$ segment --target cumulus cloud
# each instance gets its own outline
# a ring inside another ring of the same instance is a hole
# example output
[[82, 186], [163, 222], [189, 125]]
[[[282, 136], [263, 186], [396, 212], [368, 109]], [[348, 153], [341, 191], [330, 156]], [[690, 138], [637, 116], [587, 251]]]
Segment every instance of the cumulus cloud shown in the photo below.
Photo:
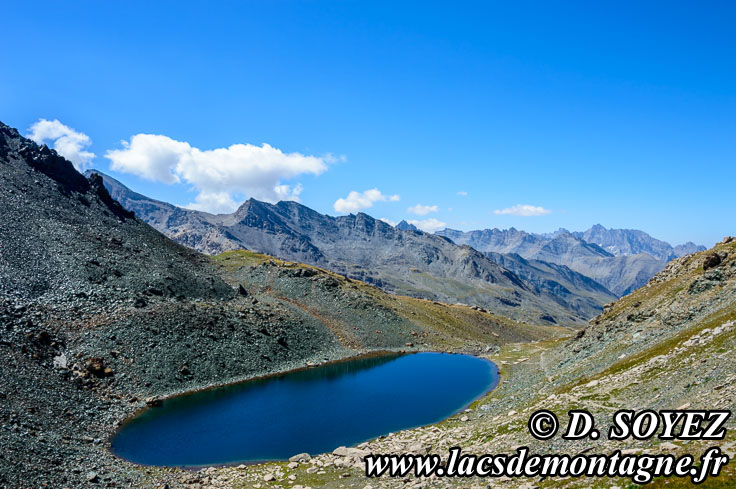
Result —
[[178, 168], [184, 158], [192, 154], [194, 149], [187, 142], [180, 142], [163, 135], [145, 134], [137, 134], [131, 138], [130, 142], [126, 141], [120, 141], [124, 148], [115, 150], [108, 150], [105, 155], [111, 162], [111, 168], [115, 170], [136, 175], [145, 179], [170, 184], [179, 183], [181, 172]]
[[394, 227], [399, 223], [396, 221], [394, 221], [384, 217], [378, 219]]
[[195, 202], [191, 202], [183, 207], [195, 210], [203, 211], [215, 214], [223, 214], [230, 213], [239, 206], [228, 192], [209, 192], [201, 191], [195, 198]]
[[413, 225], [425, 232], [429, 233], [433, 233], [439, 230], [446, 228], [447, 224], [435, 218], [429, 218], [422, 220], [407, 220], [408, 223]]
[[407, 211], [412, 214], [421, 215], [423, 216], [428, 214], [431, 212], [438, 212], [438, 205], [424, 205], [418, 204], [408, 208]]
[[300, 153], [286, 153], [265, 143], [260, 146], [249, 144], [235, 144], [225, 148], [202, 150], [182, 141], [178, 141], [163, 135], [147, 134], [136, 134], [127, 141], [122, 141], [122, 149], [108, 150], [105, 156], [109, 159], [113, 170], [136, 175], [149, 180], [167, 183], [186, 183], [191, 185], [199, 192], [194, 201], [186, 207], [216, 213], [231, 212], [237, 208], [236, 196], [241, 194], [269, 202], [276, 202], [280, 200], [298, 200], [303, 187], [299, 184], [292, 186], [281, 182], [306, 174], [318, 175], [326, 171], [328, 163], [339, 160], [331, 155], [320, 157], [304, 155]]
[[28, 137], [39, 144], [47, 144], [47, 140], [51, 147], [56, 150], [59, 154], [70, 161], [78, 171], [83, 171], [90, 167], [92, 159], [95, 157], [94, 153], [85, 150], [91, 145], [91, 139], [85, 134], [77, 131], [65, 125], [55, 118], [52, 122], [42, 118], [30, 127]]
[[346, 198], [339, 198], [334, 204], [334, 210], [340, 213], [351, 213], [360, 211], [372, 207], [375, 202], [396, 201], [400, 200], [399, 195], [394, 195], [388, 196], [383, 194], [376, 188], [361, 192], [351, 191]]
[[494, 210], [493, 213], [497, 215], [504, 215], [527, 216], [539, 216], [551, 213], [551, 210], [546, 209], [540, 206], [524, 205], [518, 204], [509, 208], [501, 209]]
[[459, 191], [458, 190], [457, 195], [464, 197], [468, 196], [468, 192], [464, 191]]

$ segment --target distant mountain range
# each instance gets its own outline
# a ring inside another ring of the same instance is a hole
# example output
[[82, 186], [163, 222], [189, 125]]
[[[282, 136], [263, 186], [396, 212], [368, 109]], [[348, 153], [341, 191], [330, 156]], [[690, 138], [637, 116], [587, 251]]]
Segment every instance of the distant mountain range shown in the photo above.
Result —
[[640, 254], [645, 253], [665, 262], [696, 252], [702, 251], [707, 248], [689, 242], [673, 247], [668, 243], [654, 238], [642, 231], [627, 229], [608, 229], [597, 223], [585, 232], [573, 232], [572, 235], [589, 243], [593, 243], [598, 245], [615, 256]]
[[642, 286], [672, 259], [704, 248], [691, 243], [674, 247], [641, 231], [610, 229], [597, 225], [584, 232], [570, 232], [563, 229], [546, 235], [529, 233], [512, 228], [507, 230], [491, 229], [466, 232], [448, 229], [429, 235], [404, 220], [394, 227], [363, 213], [336, 217], [324, 215], [296, 202], [267, 203], [249, 199], [233, 213], [217, 215], [182, 208], [135, 193], [110, 176], [99, 174], [111, 196], [146, 222], [177, 242], [209, 255], [243, 248], [294, 261], [320, 266], [393, 292], [447, 302], [460, 302], [487, 308], [517, 319], [537, 320], [541, 317], [551, 323], [578, 323], [598, 314], [603, 305]]
[[653, 275], [662, 270], [669, 260], [706, 249], [691, 242], [674, 247], [663, 241], [655, 239], [643, 231], [623, 229], [608, 229], [598, 224], [583, 232], [572, 232], [562, 229], [550, 234], [534, 234], [512, 228], [507, 230], [489, 229], [465, 232], [449, 229], [436, 232], [458, 244], [464, 244], [486, 253], [495, 261], [500, 262], [495, 255], [514, 253], [526, 259], [539, 260], [565, 266], [595, 280], [619, 296], [625, 295], [645, 284]]
[[111, 177], [101, 174], [105, 186], [114, 199], [152, 226], [179, 243], [208, 254], [243, 248], [326, 268], [346, 276], [374, 284], [388, 291], [446, 302], [460, 302], [487, 308], [514, 318], [565, 324], [580, 323], [597, 314], [605, 303], [615, 300], [616, 296], [599, 283], [565, 266], [539, 259], [527, 260], [519, 256], [500, 258], [454, 242], [446, 237], [424, 233], [405, 222], [395, 227], [365, 214], [331, 217], [294, 202], [264, 203], [251, 198], [232, 214], [216, 215], [182, 208], [135, 193]]

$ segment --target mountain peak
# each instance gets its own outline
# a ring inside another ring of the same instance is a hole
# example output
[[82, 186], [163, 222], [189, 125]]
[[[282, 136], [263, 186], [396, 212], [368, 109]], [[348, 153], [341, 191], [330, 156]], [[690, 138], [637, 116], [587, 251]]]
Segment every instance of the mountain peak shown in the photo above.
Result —
[[71, 162], [61, 156], [54, 150], [44, 144], [40, 145], [20, 134], [18, 130], [0, 122], [0, 158], [14, 153], [27, 165], [35, 170], [39, 171], [57, 182], [60, 186], [69, 191], [86, 192], [90, 188], [88, 180], [76, 170]]
[[403, 231], [419, 231], [419, 229], [414, 225], [409, 223], [405, 220], [403, 220], [397, 224], [396, 228]]

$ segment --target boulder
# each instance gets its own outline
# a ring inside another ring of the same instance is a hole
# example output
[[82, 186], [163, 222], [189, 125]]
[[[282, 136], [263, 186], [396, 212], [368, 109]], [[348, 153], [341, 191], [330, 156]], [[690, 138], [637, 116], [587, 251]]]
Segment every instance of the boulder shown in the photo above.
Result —
[[102, 377], [111, 376], [113, 372], [109, 367], [105, 367], [104, 360], [102, 357], [90, 357], [85, 362], [85, 367], [86, 371], [93, 375], [97, 377]]
[[44, 346], [48, 346], [51, 345], [52, 341], [51, 337], [49, 333], [45, 331], [43, 331], [38, 334], [36, 339], [38, 343]]
[[709, 268], [713, 268], [719, 265], [722, 261], [721, 256], [716, 253], [709, 253], [705, 258], [703, 265], [703, 270], [708, 270]]
[[149, 397], [144, 400], [144, 401], [148, 406], [153, 407], [158, 407], [162, 405], [163, 404], [163, 400], [157, 397]]
[[55, 368], [66, 369], [68, 365], [68, 361], [66, 356], [63, 352], [53, 358], [53, 365]]
[[347, 447], [343, 446], [341, 446], [333, 450], [332, 454], [338, 456], [343, 456], [341, 457], [347, 456]]
[[416, 454], [421, 455], [427, 455], [429, 452], [429, 447], [420, 442], [419, 442], [409, 445], [407, 449], [408, 453]]
[[324, 281], [323, 283], [325, 287], [332, 288], [339, 286], [339, 281], [336, 279], [332, 277], [327, 277]]
[[311, 458], [310, 454], [306, 453], [301, 453], [293, 456], [289, 458], [289, 462], [306, 462], [310, 460], [311, 460]]
[[153, 287], [149, 287], [146, 292], [148, 294], [158, 296], [163, 296], [164, 294], [164, 292], [160, 289]]
[[659, 447], [662, 450], [668, 451], [675, 450], [679, 447], [673, 443], [667, 441], [660, 444]]
[[346, 447], [342, 446], [335, 449], [332, 453], [337, 456], [343, 457], [363, 459], [365, 456], [370, 455], [369, 451], [351, 447]]

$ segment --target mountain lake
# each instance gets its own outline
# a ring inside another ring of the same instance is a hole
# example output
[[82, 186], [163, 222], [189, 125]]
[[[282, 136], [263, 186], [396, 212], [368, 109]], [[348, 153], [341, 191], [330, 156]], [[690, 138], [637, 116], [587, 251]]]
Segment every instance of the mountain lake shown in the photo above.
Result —
[[357, 358], [178, 396], [164, 400], [161, 406], [147, 409], [124, 424], [111, 442], [113, 454], [133, 462], [148, 465], [190, 467], [282, 460], [303, 452], [314, 454], [329, 452], [339, 446], [349, 446], [395, 431], [436, 423], [458, 412], [495, 387], [498, 381], [498, 370], [492, 362], [469, 355], [441, 353], [417, 353], [405, 355], [391, 354]]

